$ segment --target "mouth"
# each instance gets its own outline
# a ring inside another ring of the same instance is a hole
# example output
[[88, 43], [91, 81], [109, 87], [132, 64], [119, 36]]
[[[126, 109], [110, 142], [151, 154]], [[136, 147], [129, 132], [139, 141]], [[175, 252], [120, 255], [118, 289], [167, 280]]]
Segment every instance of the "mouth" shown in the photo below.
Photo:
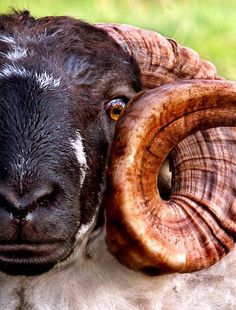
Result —
[[68, 257], [71, 253], [71, 247], [69, 243], [64, 241], [59, 242], [45, 243], [31, 243], [9, 244], [11, 243], [0, 244], [0, 271], [4, 272], [11, 275], [24, 275], [29, 276], [38, 275], [48, 271], [57, 263], [63, 260]]

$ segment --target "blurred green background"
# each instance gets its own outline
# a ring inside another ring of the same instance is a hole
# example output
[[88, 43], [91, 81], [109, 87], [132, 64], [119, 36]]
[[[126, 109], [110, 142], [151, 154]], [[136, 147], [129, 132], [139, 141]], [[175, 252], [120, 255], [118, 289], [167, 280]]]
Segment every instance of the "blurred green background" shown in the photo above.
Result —
[[46, 15], [68, 15], [83, 19], [92, 22], [105, 22], [126, 23], [135, 25], [140, 27], [157, 31], [166, 36], [174, 38], [183, 45], [191, 47], [197, 51], [203, 57], [213, 62], [217, 67], [219, 73], [228, 79], [236, 79], [236, 0], [130, 0], [76, 0], [72, 1], [58, 0], [32, 0], [18, 1], [0, 0], [0, 6], [1, 12], [7, 13], [10, 8], [23, 9], [29, 9], [33, 15], [38, 17]]

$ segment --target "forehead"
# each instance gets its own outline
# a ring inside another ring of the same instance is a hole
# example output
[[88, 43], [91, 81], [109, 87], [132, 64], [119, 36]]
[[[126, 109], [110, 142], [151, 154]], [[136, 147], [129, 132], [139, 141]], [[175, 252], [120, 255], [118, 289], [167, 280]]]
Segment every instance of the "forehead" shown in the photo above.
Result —
[[[47, 72], [41, 73], [26, 70], [25, 68], [21, 67], [7, 65], [0, 73], [0, 113], [1, 121], [7, 123], [7, 121], [11, 121], [13, 125], [17, 125], [17, 118], [21, 119], [22, 125], [28, 123], [24, 121], [28, 118], [28, 122], [32, 121], [36, 123], [36, 117], [40, 122], [40, 115], [46, 121], [49, 116], [57, 109], [61, 109], [63, 105], [61, 100], [64, 100], [63, 92], [59, 89], [60, 85], [60, 79], [54, 79], [53, 76], [46, 73]], [[60, 119], [60, 113], [59, 115], [59, 121]], [[64, 109], [65, 113], [66, 109]], [[40, 114], [44, 113], [44, 115]]]
[[124, 71], [123, 78], [127, 81], [134, 79], [133, 69], [137, 73], [137, 66], [133, 58], [129, 55], [117, 44], [104, 31], [93, 26], [77, 20], [65, 18], [53, 18], [50, 20], [45, 19], [39, 20], [35, 20], [33, 24], [30, 28], [25, 27], [18, 30], [16, 27], [12, 29], [10, 34], [6, 33], [0, 34], [0, 66], [9, 63], [18, 63], [28, 67], [33, 63], [38, 65], [40, 69], [51, 70], [60, 69], [84, 80], [83, 83], [88, 83], [88, 81], [95, 81], [94, 77], [97, 73], [102, 74], [112, 69], [114, 77]]
[[[97, 114], [101, 108], [105, 97], [109, 99], [113, 96], [123, 95], [131, 89], [139, 88], [137, 66], [106, 33], [94, 27], [72, 19], [55, 19], [53, 20], [33, 20], [29, 28], [11, 29], [9, 33], [0, 34], [0, 166], [13, 165], [17, 167], [22, 167], [22, 163], [34, 161], [37, 156], [37, 166], [47, 164], [52, 165], [62, 158], [68, 158], [68, 164], [73, 156], [71, 152], [71, 139], [75, 140], [79, 128], [85, 131], [90, 118], [97, 118]], [[95, 122], [96, 130], [99, 126], [102, 134], [101, 118]], [[33, 171], [32, 166], [37, 167], [33, 164], [27, 166]]]
[[[8, 170], [17, 171], [16, 167], [22, 167], [23, 164], [33, 172], [35, 164], [31, 164], [37, 159], [37, 165], [47, 165], [57, 161], [61, 157], [56, 155], [65, 150], [69, 151], [68, 145], [70, 137], [72, 139], [77, 133], [69, 121], [68, 111], [66, 103], [67, 98], [64, 96], [62, 91], [58, 91], [61, 83], [44, 74], [39, 75], [15, 68], [7, 67], [0, 75], [0, 166]], [[48, 156], [53, 153], [53, 157]]]

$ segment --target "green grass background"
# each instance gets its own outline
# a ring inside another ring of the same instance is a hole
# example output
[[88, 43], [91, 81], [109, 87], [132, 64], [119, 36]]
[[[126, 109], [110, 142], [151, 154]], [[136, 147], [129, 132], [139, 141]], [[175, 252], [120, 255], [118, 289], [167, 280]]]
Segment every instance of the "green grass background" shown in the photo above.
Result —
[[40, 17], [46, 15], [68, 15], [83, 19], [92, 22], [114, 22], [131, 24], [140, 27], [157, 31], [166, 36], [174, 38], [183, 45], [191, 47], [200, 53], [201, 56], [213, 62], [217, 67], [219, 73], [228, 79], [236, 79], [236, 0], [148, 0], [76, 0], [72, 1], [58, 0], [32, 0], [18, 1], [0, 0], [0, 11], [6, 13], [12, 7], [19, 9], [29, 9], [33, 15]]

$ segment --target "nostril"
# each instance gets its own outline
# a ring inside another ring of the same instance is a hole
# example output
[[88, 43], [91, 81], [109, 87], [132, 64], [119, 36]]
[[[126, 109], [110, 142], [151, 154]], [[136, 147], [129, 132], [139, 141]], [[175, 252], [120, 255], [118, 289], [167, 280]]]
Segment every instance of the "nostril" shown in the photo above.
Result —
[[57, 194], [56, 190], [52, 190], [52, 192], [45, 194], [41, 196], [36, 199], [36, 203], [37, 207], [46, 207], [55, 202]]
[[5, 210], [6, 211], [10, 214], [11, 214], [15, 217], [21, 216], [20, 215], [24, 217], [27, 213], [25, 208], [17, 202], [12, 200], [9, 200], [2, 195], [0, 195], [0, 208]]
[[0, 196], [0, 208], [4, 209], [8, 211], [12, 210], [13, 208], [14, 210], [14, 203], [11, 202], [6, 199], [6, 198], [1, 195]]
[[5, 210], [9, 213], [16, 217], [25, 217], [29, 213], [39, 208], [46, 207], [55, 204], [56, 201], [59, 194], [58, 187], [50, 185], [43, 185], [36, 188], [19, 197], [12, 192], [8, 190], [4, 191], [0, 189], [0, 208]]

